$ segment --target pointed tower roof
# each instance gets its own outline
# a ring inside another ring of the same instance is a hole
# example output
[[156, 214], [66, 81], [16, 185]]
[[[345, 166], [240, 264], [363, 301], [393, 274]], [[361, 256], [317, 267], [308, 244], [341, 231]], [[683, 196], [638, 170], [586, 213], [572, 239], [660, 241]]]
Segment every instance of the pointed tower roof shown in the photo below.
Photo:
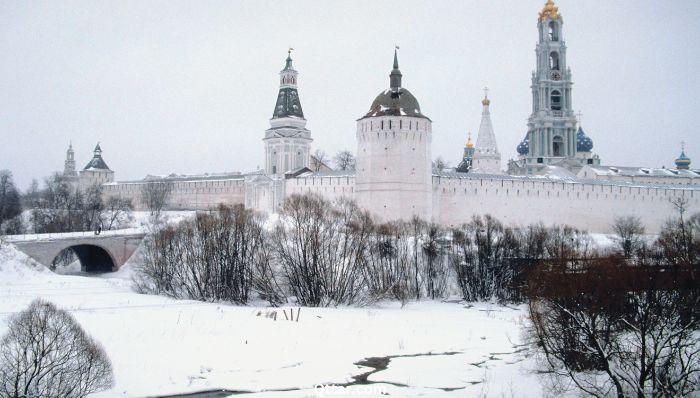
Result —
[[393, 68], [390, 74], [390, 86], [393, 91], [398, 91], [401, 87], [402, 74], [399, 69], [397, 54], [398, 47], [395, 47], [394, 55]]
[[292, 47], [288, 51], [288, 56], [286, 60], [284, 69], [280, 73], [280, 88], [273, 115], [272, 119], [293, 117], [303, 119], [304, 116], [297, 89], [297, 80], [298, 72], [293, 68], [291, 56]]
[[490, 100], [488, 97], [488, 89], [484, 88], [485, 95], [482, 101], [483, 108], [481, 121], [478, 133], [476, 146], [475, 148], [476, 156], [491, 155], [500, 157], [498, 150], [490, 116], [489, 105], [490, 107]]
[[402, 75], [399, 69], [397, 53], [398, 46], [396, 46], [394, 53], [393, 68], [390, 74], [390, 88], [380, 93], [375, 99], [371, 105], [369, 110], [364, 117], [385, 116], [408, 116], [427, 119], [430, 119], [421, 113], [420, 106], [417, 100], [410, 91], [402, 86]]
[[98, 142], [94, 150], [94, 155], [90, 162], [84, 167], [84, 170], [105, 170], [110, 171], [109, 167], [107, 166], [102, 157], [102, 151]]

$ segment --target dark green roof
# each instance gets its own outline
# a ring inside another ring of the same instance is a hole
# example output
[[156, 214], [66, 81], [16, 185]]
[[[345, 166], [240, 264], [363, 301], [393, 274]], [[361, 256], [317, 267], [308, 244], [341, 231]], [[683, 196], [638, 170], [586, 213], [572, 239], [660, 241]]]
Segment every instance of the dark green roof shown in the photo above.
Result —
[[273, 114], [273, 118], [295, 117], [304, 118], [303, 111], [300, 102], [299, 96], [296, 88], [288, 87], [280, 88], [277, 101], [275, 107]]

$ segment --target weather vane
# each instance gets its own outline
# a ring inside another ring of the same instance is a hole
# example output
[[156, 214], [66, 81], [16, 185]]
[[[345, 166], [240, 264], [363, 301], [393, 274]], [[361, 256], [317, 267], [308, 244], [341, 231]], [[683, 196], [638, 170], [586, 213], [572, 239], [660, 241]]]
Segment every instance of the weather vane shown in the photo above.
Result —
[[484, 91], [485, 94], [485, 98], [489, 98], [488, 97], [489, 88], [488, 87], [484, 87], [483, 91]]
[[292, 56], [291, 55], [291, 53], [294, 49], [291, 47], [289, 47], [288, 50], [288, 55]]

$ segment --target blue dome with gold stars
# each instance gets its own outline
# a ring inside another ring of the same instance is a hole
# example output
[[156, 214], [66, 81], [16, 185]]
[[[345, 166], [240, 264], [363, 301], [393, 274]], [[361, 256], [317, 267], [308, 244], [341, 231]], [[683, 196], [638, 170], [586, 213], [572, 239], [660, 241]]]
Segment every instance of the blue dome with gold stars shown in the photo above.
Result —
[[577, 148], [577, 152], [590, 152], [593, 147], [593, 142], [585, 133], [583, 129], [580, 126], [576, 135]]
[[524, 156], [528, 154], [529, 150], [529, 139], [527, 135], [527, 133], [525, 137], [519, 144], [516, 149], [519, 155]]

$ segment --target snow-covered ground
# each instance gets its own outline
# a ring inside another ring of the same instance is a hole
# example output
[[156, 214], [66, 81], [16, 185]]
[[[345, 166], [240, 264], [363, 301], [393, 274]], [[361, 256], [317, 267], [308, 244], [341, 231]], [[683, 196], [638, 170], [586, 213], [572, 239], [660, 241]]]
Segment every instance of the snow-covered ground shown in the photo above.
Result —
[[[40, 297], [70, 311], [87, 331], [103, 344], [113, 364], [116, 384], [112, 390], [101, 393], [95, 397], [142, 397], [218, 389], [258, 392], [250, 397], [395, 396], [457, 397], [474, 396], [503, 397], [535, 397], [546, 396], [534, 371], [536, 364], [527, 347], [522, 345], [521, 325], [527, 320], [524, 307], [505, 307], [487, 303], [474, 305], [428, 301], [409, 304], [402, 309], [398, 303], [386, 303], [369, 308], [302, 308], [298, 322], [286, 321], [281, 309], [172, 300], [164, 297], [135, 294], [130, 287], [131, 266], [127, 264], [119, 272], [96, 277], [55, 274], [34, 262], [7, 243], [0, 247], [0, 335], [6, 333], [8, 316], [27, 307], [33, 299]], [[383, 363], [387, 368], [366, 376], [368, 384], [338, 386], [353, 383], [353, 377], [373, 371], [373, 367], [359, 366], [355, 362], [374, 357], [368, 364]], [[264, 316], [273, 311], [278, 311], [276, 321]]]

